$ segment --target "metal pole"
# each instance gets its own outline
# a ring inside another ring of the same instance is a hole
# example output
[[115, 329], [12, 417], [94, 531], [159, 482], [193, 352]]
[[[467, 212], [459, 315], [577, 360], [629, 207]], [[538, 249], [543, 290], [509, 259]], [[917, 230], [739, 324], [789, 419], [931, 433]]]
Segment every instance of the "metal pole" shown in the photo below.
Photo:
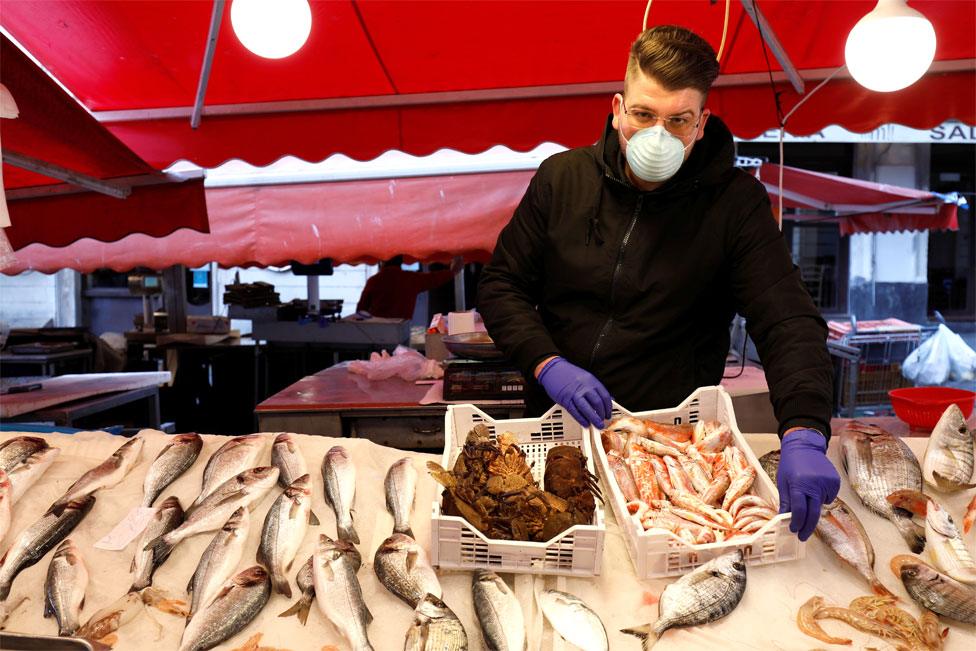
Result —
[[222, 17], [225, 0], [214, 0], [208, 37], [205, 49], [196, 96], [191, 117], [191, 128], [196, 129], [200, 124], [205, 96], [208, 84]]
[[[464, 266], [461, 269], [454, 277], [454, 293], [455, 311], [466, 311], [466, 300]], [[464, 260], [458, 255], [454, 260], [461, 262]]]
[[802, 95], [805, 89], [803, 79], [790, 59], [771, 26], [753, 0], [741, 0], [744, 9], [759, 31], [761, 35], [779, 63], [794, 89], [797, 93]]
[[94, 177], [51, 163], [16, 152], [4, 149], [2, 153], [2, 161], [7, 164], [63, 181], [83, 188], [120, 199], [125, 199], [131, 194], [131, 188], [103, 181]]
[[307, 281], [307, 288], [308, 310], [309, 314], [318, 314], [320, 310], [319, 275], [310, 275], [306, 277]]

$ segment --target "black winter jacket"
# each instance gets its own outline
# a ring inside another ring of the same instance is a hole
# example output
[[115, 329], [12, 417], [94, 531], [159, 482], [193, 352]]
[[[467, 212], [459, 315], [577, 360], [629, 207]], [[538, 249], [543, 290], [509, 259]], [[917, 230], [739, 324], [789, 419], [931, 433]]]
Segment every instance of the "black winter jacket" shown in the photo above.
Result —
[[628, 181], [616, 131], [609, 118], [602, 139], [597, 144], [556, 154], [542, 163], [508, 225], [500, 233], [491, 263], [482, 271], [477, 303], [491, 337], [529, 380], [528, 412], [536, 416], [553, 403], [533, 378], [534, 367], [547, 356], [559, 355], [597, 375], [617, 402], [632, 411], [675, 407], [697, 387], [720, 383], [729, 346], [729, 323], [736, 312], [744, 316], [764, 366], [781, 435], [789, 427], [811, 426], [828, 435], [832, 403], [832, 367], [825, 343], [827, 328], [800, 279], [772, 215], [767, 192], [756, 179], [735, 167], [732, 134], [715, 115], [707, 121], [704, 135], [676, 175], [654, 191], [642, 192]]

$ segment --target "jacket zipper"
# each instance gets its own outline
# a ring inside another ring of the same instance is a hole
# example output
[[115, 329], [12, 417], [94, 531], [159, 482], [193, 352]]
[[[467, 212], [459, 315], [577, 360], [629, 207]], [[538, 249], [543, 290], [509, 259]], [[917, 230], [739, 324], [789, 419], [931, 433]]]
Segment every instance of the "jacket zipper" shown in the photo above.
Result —
[[613, 311], [614, 295], [617, 279], [622, 268], [624, 253], [636, 224], [641, 211], [644, 196], [639, 194], [633, 215], [619, 249], [616, 263], [611, 277], [610, 296], [610, 315], [601, 330], [595, 342], [590, 359], [590, 368], [594, 364], [597, 354], [602, 342], [609, 332], [613, 322]]

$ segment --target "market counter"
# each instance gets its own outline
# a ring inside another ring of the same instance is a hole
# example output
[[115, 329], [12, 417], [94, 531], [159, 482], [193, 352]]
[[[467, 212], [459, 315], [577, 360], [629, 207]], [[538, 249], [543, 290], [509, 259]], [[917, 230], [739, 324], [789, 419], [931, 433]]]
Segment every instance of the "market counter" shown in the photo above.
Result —
[[[668, 631], [654, 649], [812, 649], [822, 644], [800, 633], [795, 624], [797, 608], [815, 593], [841, 606], [869, 591], [865, 583], [816, 539], [810, 539], [804, 560], [749, 568], [748, 587], [740, 605], [729, 616], [708, 626]], [[362, 540], [363, 567], [358, 574], [367, 604], [375, 619], [368, 632], [376, 650], [400, 649], [413, 612], [382, 587], [372, 571], [373, 553], [393, 527], [385, 508], [383, 480], [388, 467], [402, 456], [411, 456], [420, 474], [412, 523], [419, 542], [429, 550], [429, 517], [438, 486], [423, 471], [424, 462], [438, 457], [381, 447], [365, 440], [298, 435], [297, 440], [313, 476], [313, 508], [323, 524], [310, 528], [290, 575], [294, 592], [294, 574], [312, 551], [319, 531], [335, 535], [335, 518], [324, 502], [320, 465], [327, 449], [342, 443], [350, 452], [358, 471], [355, 524]], [[545, 624], [534, 602], [533, 592], [551, 587], [572, 592], [590, 604], [604, 620], [613, 650], [639, 650], [639, 640], [619, 633], [619, 629], [653, 621], [657, 615], [656, 599], [670, 580], [637, 581], [621, 534], [610, 508], [606, 508], [607, 534], [602, 576], [587, 579], [503, 574], [522, 603], [529, 634], [529, 649], [546, 651], [571, 649]], [[98, 492], [93, 510], [71, 535], [83, 554], [91, 576], [82, 620], [120, 597], [130, 585], [129, 566], [136, 544], [116, 553], [92, 548], [94, 543], [107, 533], [140, 500], [145, 471], [167, 440], [163, 433], [145, 430], [146, 442], [140, 462], [116, 488]], [[62, 448], [62, 454], [31, 492], [17, 504], [4, 549], [80, 475], [109, 456], [121, 444], [121, 439], [101, 432], [45, 436], [52, 445]], [[348, 648], [315, 606], [304, 628], [295, 618], [277, 618], [293, 601], [274, 594], [264, 610], [249, 626], [218, 649], [235, 650], [255, 634], [262, 633], [261, 645], [295, 651]], [[891, 523], [865, 511], [844, 480], [841, 495], [859, 514], [876, 548], [876, 571], [882, 582], [902, 598], [902, 608], [919, 612], [888, 568], [889, 558], [908, 551]], [[11, 604], [22, 594], [31, 598], [8, 619], [7, 629], [56, 635], [55, 620], [43, 618], [43, 583], [52, 551], [40, 562], [21, 573], [13, 584]], [[182, 619], [151, 609], [149, 614], [163, 625], [159, 640], [156, 626], [143, 614], [121, 629], [115, 649], [177, 649], [183, 626]], [[205, 534], [182, 542], [155, 575], [154, 585], [183, 597], [185, 585], [213, 534]], [[470, 595], [471, 573], [465, 572], [439, 572], [446, 600], [466, 625], [471, 649], [483, 649]], [[206, 460], [227, 438], [207, 435], [198, 462], [160, 496], [177, 495], [185, 507], [197, 496]], [[281, 490], [275, 488], [257, 505], [252, 515], [248, 543], [239, 569], [253, 565], [265, 514]], [[943, 619], [951, 627], [946, 650], [976, 649], [974, 628]], [[835, 621], [826, 621], [824, 629], [855, 639], [853, 648], [887, 648], [882, 642]], [[775, 435], [746, 435], [757, 456], [778, 446]], [[942, 500], [958, 520], [969, 494], [963, 493]], [[906, 439], [917, 455], [924, 453], [925, 439]], [[4, 431], [0, 440], [18, 435]], [[270, 437], [263, 462], [270, 456]], [[830, 451], [836, 464], [837, 444]]]

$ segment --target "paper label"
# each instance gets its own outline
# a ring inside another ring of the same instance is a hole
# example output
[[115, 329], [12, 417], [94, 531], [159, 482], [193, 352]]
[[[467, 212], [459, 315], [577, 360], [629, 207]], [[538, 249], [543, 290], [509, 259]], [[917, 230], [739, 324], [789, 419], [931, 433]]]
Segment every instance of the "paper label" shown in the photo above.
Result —
[[96, 548], [115, 551], [122, 550], [137, 537], [141, 534], [156, 512], [156, 508], [139, 506], [133, 508], [111, 531], [94, 545]]

